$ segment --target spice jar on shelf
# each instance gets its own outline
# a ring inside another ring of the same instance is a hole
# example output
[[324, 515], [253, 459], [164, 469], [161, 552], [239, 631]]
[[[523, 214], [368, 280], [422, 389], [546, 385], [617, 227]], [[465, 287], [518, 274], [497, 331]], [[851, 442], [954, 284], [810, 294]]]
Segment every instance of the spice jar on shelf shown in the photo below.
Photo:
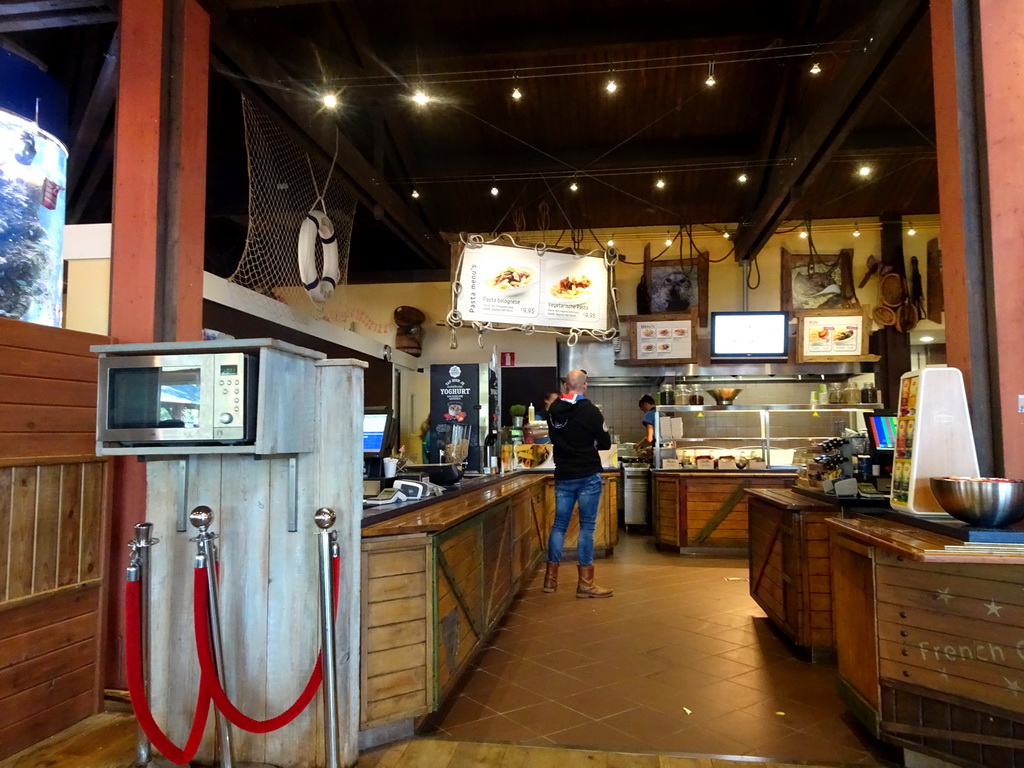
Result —
[[877, 402], [877, 391], [873, 384], [869, 382], [865, 382], [861, 390], [861, 403], [866, 404], [873, 404]]
[[861, 393], [856, 383], [852, 381], [848, 381], [844, 389], [843, 396], [843, 402], [846, 404], [857, 404], [861, 403]]
[[843, 398], [843, 389], [841, 384], [837, 383], [830, 383], [828, 386], [828, 403], [833, 405], [842, 404]]

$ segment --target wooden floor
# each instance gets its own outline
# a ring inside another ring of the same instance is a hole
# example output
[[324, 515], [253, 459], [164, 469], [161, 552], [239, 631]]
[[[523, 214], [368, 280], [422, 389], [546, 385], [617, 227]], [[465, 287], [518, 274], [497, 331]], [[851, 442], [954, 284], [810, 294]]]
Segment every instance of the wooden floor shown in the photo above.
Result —
[[[749, 761], [742, 762], [702, 757], [688, 757], [467, 742], [423, 738], [395, 744], [361, 754], [357, 768], [528, 768], [758, 768], [782, 768], [786, 764]], [[0, 768], [129, 768], [133, 763], [136, 729], [133, 715], [124, 713], [97, 715], [19, 754], [0, 762]], [[156, 768], [171, 765], [159, 759], [150, 764]]]

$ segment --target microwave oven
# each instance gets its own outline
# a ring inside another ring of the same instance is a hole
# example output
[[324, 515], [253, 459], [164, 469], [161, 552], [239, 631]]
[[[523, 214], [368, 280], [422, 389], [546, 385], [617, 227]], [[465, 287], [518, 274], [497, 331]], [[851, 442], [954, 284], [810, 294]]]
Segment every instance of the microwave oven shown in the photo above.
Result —
[[259, 355], [235, 350], [202, 353], [141, 355], [101, 357], [99, 363], [97, 437], [101, 443], [119, 443], [124, 446], [175, 444], [184, 445], [246, 445], [255, 442]]

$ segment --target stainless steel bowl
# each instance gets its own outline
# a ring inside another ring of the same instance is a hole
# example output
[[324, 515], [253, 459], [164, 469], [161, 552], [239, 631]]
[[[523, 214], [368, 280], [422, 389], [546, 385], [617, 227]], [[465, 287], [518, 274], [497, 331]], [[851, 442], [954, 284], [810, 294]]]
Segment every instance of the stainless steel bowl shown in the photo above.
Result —
[[992, 528], [1006, 527], [1024, 518], [1024, 481], [993, 478], [930, 478], [930, 487], [940, 506], [952, 516], [973, 526]]
[[706, 390], [714, 399], [718, 405], [732, 405], [735, 399], [743, 390], [740, 388], [725, 388], [723, 389], [712, 389]]
[[464, 471], [462, 466], [458, 464], [440, 463], [438, 464], [429, 464], [407, 465], [403, 470], [403, 474], [426, 474], [430, 482], [443, 486], [453, 485], [462, 479]]

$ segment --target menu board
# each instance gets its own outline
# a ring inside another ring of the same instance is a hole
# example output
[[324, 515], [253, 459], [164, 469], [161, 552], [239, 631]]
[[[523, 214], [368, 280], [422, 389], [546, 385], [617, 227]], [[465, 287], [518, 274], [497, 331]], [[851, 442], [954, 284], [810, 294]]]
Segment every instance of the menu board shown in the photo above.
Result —
[[865, 307], [858, 310], [809, 311], [797, 313], [798, 321], [798, 362], [827, 362], [846, 359], [859, 358], [867, 355], [868, 335], [870, 327], [870, 316]]
[[518, 325], [529, 324], [569, 329], [602, 330], [607, 328], [609, 295], [609, 273], [603, 255], [587, 256], [551, 251], [539, 255], [534, 249], [487, 244], [480, 247], [465, 247], [458, 277], [462, 289], [456, 306], [465, 322], [492, 322]]
[[682, 320], [678, 321], [640, 321], [636, 323], [635, 341], [636, 346], [634, 358], [646, 360], [667, 359], [689, 359], [693, 357], [693, 324], [691, 320]]

